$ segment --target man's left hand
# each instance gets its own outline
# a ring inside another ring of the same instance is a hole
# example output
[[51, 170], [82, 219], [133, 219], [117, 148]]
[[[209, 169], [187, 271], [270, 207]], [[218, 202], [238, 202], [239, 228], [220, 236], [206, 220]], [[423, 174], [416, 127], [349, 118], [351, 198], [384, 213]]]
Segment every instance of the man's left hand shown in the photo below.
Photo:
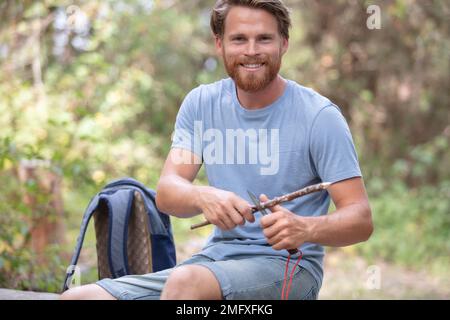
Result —
[[[275, 206], [270, 208], [272, 213], [261, 218], [260, 223], [267, 241], [275, 250], [290, 249], [294, 249], [300, 247], [309, 237], [308, 217], [298, 216], [280, 205]], [[266, 195], [262, 194], [260, 197], [260, 202], [265, 202], [269, 200]]]

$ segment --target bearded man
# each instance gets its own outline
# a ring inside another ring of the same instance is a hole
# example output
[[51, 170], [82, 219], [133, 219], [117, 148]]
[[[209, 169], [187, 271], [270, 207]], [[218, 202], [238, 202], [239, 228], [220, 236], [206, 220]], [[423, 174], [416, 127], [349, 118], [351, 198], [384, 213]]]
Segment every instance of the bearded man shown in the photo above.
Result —
[[[290, 299], [316, 299], [322, 285], [324, 246], [346, 246], [367, 240], [373, 232], [371, 212], [350, 130], [338, 107], [327, 98], [310, 89], [282, 77], [279, 73], [283, 55], [288, 51], [290, 22], [289, 11], [281, 0], [218, 0], [212, 11], [211, 22], [217, 53], [222, 57], [229, 78], [195, 88], [185, 98], [177, 116], [171, 150], [168, 155], [157, 188], [157, 206], [161, 211], [180, 218], [188, 218], [200, 214], [215, 227], [201, 251], [173, 268], [150, 274], [102, 280], [96, 283], [72, 289], [63, 294], [64, 299], [277, 299], [283, 296]], [[259, 194], [261, 201], [325, 181], [332, 183], [328, 190], [317, 192], [271, 208], [271, 214], [263, 216], [258, 212], [253, 215], [247, 189]], [[204, 163], [209, 185], [201, 186], [192, 183]], [[337, 210], [327, 214], [331, 199]], [[270, 170], [261, 170], [267, 168], [267, 153], [271, 160]], [[287, 286], [287, 270], [293, 270]], [[298, 249], [298, 253], [291, 256], [292, 249]]]

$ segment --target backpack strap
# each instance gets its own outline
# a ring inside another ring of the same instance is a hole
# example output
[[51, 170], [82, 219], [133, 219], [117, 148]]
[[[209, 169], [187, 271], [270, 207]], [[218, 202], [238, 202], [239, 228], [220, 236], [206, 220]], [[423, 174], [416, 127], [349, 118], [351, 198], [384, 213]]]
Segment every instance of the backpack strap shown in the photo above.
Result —
[[62, 292], [66, 291], [71, 283], [76, 270], [76, 266], [79, 258], [80, 253], [84, 240], [88, 225], [91, 218], [99, 203], [99, 197], [97, 194], [91, 201], [88, 206], [84, 214], [81, 225], [80, 230], [79, 236], [78, 236], [74, 252], [71, 261], [70, 265], [67, 269], [65, 278]]
[[110, 194], [102, 194], [99, 201], [103, 201], [108, 205], [109, 223], [108, 255], [111, 274], [113, 278], [120, 277], [129, 274], [127, 249], [128, 231], [128, 223], [132, 208], [134, 197], [134, 193], [132, 190], [122, 189]]

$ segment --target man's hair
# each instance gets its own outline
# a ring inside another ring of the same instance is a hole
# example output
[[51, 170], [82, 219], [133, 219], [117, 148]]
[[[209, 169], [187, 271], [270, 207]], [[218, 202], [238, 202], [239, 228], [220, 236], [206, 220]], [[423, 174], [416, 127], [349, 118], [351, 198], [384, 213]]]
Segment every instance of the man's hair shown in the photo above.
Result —
[[277, 20], [279, 32], [285, 39], [289, 39], [289, 29], [291, 25], [291, 21], [289, 13], [289, 10], [281, 0], [218, 0], [215, 5], [212, 11], [210, 22], [211, 29], [215, 36], [222, 38], [224, 34], [225, 22], [226, 17], [230, 9], [234, 6], [241, 6], [264, 10], [273, 15]]

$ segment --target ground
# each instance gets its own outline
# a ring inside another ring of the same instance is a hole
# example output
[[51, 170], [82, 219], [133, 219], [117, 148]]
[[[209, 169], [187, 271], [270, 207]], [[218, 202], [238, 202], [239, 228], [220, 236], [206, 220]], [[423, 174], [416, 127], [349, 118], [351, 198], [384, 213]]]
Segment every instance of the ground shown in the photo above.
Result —
[[0, 289], [0, 300], [54, 300], [58, 299], [59, 295], [51, 293], [32, 292], [30, 291], [21, 291], [9, 289]]
[[325, 273], [322, 288], [320, 292], [319, 299], [450, 299], [450, 280], [446, 277], [431, 276], [425, 271], [414, 271], [381, 261], [369, 265], [363, 258], [348, 254], [340, 250], [335, 250], [327, 255], [325, 259]]

